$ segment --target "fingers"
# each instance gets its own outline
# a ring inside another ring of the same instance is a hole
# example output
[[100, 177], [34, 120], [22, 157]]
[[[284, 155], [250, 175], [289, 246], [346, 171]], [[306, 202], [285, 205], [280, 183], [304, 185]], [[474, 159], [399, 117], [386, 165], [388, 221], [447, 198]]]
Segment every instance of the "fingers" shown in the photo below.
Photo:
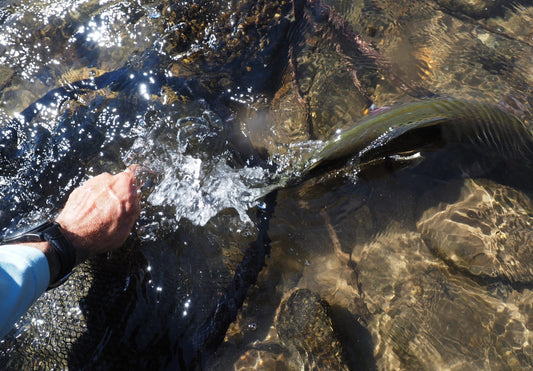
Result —
[[116, 182], [113, 188], [120, 196], [124, 197], [128, 205], [127, 209], [136, 219], [139, 215], [141, 210], [140, 203], [140, 194], [138, 186], [136, 179], [136, 173], [139, 168], [139, 165], [135, 164], [130, 166], [124, 171], [114, 176]]
[[129, 166], [123, 171], [128, 173], [130, 172], [134, 174], [136, 173], [140, 166], [137, 164], [133, 164]]
[[123, 177], [129, 180], [130, 183], [135, 185], [135, 176], [137, 172], [140, 167], [138, 164], [132, 164], [123, 171], [115, 175], [113, 175], [107, 172], [102, 173], [89, 179], [82, 184], [84, 185], [99, 184], [104, 183], [112, 178], [117, 177]]
[[68, 240], [76, 247], [90, 254], [103, 253], [119, 247], [127, 238], [135, 222], [139, 217], [141, 209], [140, 202], [135, 181], [135, 174], [138, 167], [134, 165], [126, 170], [115, 175], [104, 173], [87, 180], [84, 184], [74, 190], [69, 197], [63, 209], [56, 220], [62, 227]]
[[[140, 202], [140, 197], [136, 183], [135, 176], [135, 172], [139, 165], [132, 165], [122, 172], [112, 175], [108, 173], [102, 173], [86, 181], [78, 188], [73, 191], [69, 198], [72, 201], [79, 199], [79, 203], [92, 202], [94, 206], [99, 205], [100, 208], [105, 208], [110, 205], [117, 201], [127, 215], [116, 214], [117, 218], [123, 217], [127, 218], [131, 217], [136, 220], [140, 214], [141, 209]], [[113, 195], [112, 199], [105, 196], [109, 192]]]

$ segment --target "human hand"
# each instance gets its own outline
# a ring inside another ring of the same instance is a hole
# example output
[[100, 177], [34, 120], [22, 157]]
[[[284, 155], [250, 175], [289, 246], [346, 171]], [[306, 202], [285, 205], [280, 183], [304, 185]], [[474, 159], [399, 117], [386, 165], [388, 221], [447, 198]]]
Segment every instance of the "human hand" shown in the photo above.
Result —
[[78, 263], [90, 255], [105, 253], [119, 247], [124, 243], [140, 213], [140, 202], [135, 179], [135, 172], [138, 166], [133, 164], [125, 171], [115, 175], [104, 173], [88, 180], [72, 192], [67, 201], [64, 208], [56, 219], [63, 231], [65, 237], [78, 251]]

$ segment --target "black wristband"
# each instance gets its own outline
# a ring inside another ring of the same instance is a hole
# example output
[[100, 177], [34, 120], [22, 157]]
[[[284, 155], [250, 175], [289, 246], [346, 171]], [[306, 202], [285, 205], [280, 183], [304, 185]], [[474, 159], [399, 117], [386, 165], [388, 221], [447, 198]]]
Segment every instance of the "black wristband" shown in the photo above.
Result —
[[58, 223], [49, 220], [28, 228], [14, 233], [3, 238], [3, 243], [26, 242], [36, 242], [45, 241], [49, 243], [59, 264], [59, 272], [57, 277], [50, 277], [51, 284], [48, 287], [48, 289], [54, 288], [65, 282], [76, 264], [76, 257], [77, 251], [67, 239], [63, 236], [61, 227]]
[[66, 280], [72, 271], [76, 264], [76, 250], [64, 236], [61, 232], [61, 228], [59, 224], [52, 221], [52, 225], [43, 231], [43, 239], [49, 243], [53, 249], [57, 257], [60, 264], [60, 268], [58, 276], [53, 279], [48, 287], [48, 289], [54, 288], [58, 286]]

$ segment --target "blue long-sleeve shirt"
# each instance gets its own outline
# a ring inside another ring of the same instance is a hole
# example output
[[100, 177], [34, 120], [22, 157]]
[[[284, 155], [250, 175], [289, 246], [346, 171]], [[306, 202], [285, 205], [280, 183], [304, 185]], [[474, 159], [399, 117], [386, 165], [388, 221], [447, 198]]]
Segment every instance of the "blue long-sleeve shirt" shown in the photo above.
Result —
[[0, 339], [3, 338], [17, 320], [22, 316], [38, 297], [43, 294], [48, 286], [50, 278], [49, 265], [46, 257], [43, 252], [33, 247], [22, 245], [5, 245], [0, 247]]

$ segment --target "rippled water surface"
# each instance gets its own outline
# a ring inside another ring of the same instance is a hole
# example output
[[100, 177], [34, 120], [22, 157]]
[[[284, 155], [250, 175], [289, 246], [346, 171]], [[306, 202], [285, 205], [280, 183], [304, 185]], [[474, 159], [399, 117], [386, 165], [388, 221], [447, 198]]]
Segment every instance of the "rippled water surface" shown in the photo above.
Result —
[[[472, 0], [390, 1], [386, 0], [204, 1], [19, 1], [0, 1], [0, 233], [58, 213], [70, 191], [88, 177], [104, 171], [117, 172], [134, 162], [143, 165], [146, 182], [142, 215], [127, 243], [119, 250], [80, 265], [66, 284], [45, 293], [0, 344], [0, 369], [299, 369], [306, 367], [325, 369], [524, 369], [533, 368], [533, 231], [533, 174], [529, 157], [521, 161], [462, 146], [422, 147], [360, 167], [335, 164], [330, 172], [267, 195], [279, 181], [300, 177], [303, 161], [328, 139], [353, 126], [366, 115], [397, 104], [444, 97], [490, 104], [518, 117], [530, 131], [532, 108], [533, 7], [529, 1]], [[484, 138], [502, 154], [514, 138]]]

